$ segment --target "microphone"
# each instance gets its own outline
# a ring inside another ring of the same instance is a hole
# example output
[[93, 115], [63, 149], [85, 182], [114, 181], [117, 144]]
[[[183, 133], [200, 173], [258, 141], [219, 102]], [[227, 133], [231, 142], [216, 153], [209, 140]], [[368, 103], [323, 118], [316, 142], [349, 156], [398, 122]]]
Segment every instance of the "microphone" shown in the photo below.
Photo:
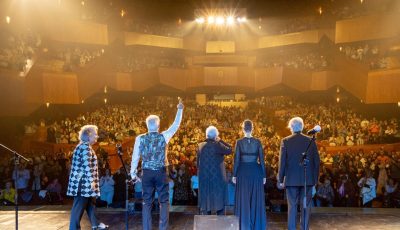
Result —
[[321, 127], [319, 125], [315, 125], [317, 126], [314, 126], [314, 128], [309, 130], [308, 132], [307, 130], [307, 135], [313, 135], [321, 131]]

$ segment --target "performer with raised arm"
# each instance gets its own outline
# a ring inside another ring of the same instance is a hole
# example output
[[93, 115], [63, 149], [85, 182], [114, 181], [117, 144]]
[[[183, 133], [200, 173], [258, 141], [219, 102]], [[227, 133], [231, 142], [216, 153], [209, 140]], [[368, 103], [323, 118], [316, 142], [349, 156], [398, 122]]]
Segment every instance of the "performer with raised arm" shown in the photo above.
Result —
[[105, 229], [109, 227], [102, 223], [98, 224], [96, 216], [96, 197], [100, 197], [100, 192], [97, 157], [95, 152], [91, 146], [97, 142], [98, 136], [97, 132], [98, 128], [94, 125], [85, 125], [80, 129], [79, 136], [80, 142], [74, 150], [71, 167], [68, 186], [67, 195], [74, 197], [73, 204], [71, 211], [69, 230], [76, 230], [81, 229], [80, 222], [84, 211], [86, 210], [88, 216], [92, 227], [92, 229]]
[[169, 217], [169, 187], [167, 167], [168, 166], [167, 151], [167, 144], [179, 128], [182, 118], [184, 106], [181, 99], [179, 99], [178, 110], [173, 124], [165, 131], [159, 134], [160, 121], [159, 117], [155, 115], [151, 115], [146, 118], [146, 123], [148, 131], [149, 132], [136, 136], [132, 157], [131, 168], [131, 174], [132, 180], [138, 179], [137, 174], [137, 169], [140, 157], [142, 158], [142, 165], [143, 173], [142, 180], [143, 200], [142, 221], [144, 230], [150, 230], [152, 226], [152, 218], [151, 216], [152, 204], [154, 200], [154, 191], [157, 190], [160, 207], [160, 214], [159, 229], [167, 229]]
[[[278, 182], [280, 188], [286, 188], [288, 207], [288, 230], [296, 230], [296, 222], [298, 204], [300, 204], [302, 216], [301, 217], [302, 222], [300, 229], [303, 230], [309, 229], [309, 222], [312, 193], [312, 187], [316, 185], [318, 181], [320, 159], [317, 147], [314, 141], [310, 142], [311, 138], [302, 134], [302, 131], [304, 126], [303, 119], [299, 117], [294, 117], [289, 122], [288, 127], [293, 134], [282, 139], [280, 148]], [[307, 156], [308, 162], [306, 168], [307, 176], [306, 181], [307, 189], [306, 210], [303, 210], [304, 184], [305, 177], [304, 176], [303, 156], [309, 144], [311, 144], [307, 152]]]

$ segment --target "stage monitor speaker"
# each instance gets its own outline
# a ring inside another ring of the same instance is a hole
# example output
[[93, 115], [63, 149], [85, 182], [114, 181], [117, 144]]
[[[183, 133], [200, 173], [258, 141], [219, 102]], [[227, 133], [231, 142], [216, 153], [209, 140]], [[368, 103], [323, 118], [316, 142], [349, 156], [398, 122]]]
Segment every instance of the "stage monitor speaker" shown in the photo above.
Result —
[[232, 215], [228, 216], [205, 215], [195, 215], [194, 218], [194, 230], [209, 230], [213, 229], [222, 230], [239, 230], [239, 221], [237, 217]]

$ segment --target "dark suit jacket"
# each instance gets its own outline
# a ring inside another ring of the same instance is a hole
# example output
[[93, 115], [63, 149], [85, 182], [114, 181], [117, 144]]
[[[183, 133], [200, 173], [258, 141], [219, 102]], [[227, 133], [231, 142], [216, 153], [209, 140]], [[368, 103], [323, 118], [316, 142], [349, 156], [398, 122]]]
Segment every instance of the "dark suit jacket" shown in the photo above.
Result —
[[[279, 163], [279, 177], [278, 179], [280, 183], [285, 183], [285, 186], [304, 186], [304, 168], [301, 164], [302, 157], [302, 153], [306, 150], [308, 145], [311, 138], [300, 133], [295, 133], [291, 135], [282, 139], [281, 143]], [[310, 147], [307, 153], [307, 158], [309, 161], [307, 167], [307, 185], [311, 186], [316, 185], [318, 181], [320, 160], [319, 154], [315, 142], [313, 142]]]

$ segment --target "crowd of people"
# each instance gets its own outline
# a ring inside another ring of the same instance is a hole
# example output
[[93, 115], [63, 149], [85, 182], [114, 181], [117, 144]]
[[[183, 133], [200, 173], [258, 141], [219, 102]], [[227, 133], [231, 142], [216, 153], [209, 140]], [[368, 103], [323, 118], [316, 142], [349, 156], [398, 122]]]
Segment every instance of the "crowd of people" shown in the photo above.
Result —
[[183, 37], [183, 32], [184, 30], [182, 26], [182, 22], [154, 22], [148, 21], [144, 22], [136, 21], [130, 19], [126, 19], [128, 20], [125, 20], [124, 28], [127, 32], [128, 31], [147, 34], [164, 36], [171, 37]]
[[77, 46], [75, 47], [65, 48], [61, 48], [49, 51], [48, 53], [48, 57], [54, 60], [59, 60], [64, 62], [63, 70], [66, 71], [72, 71], [74, 67], [83, 67], [97, 58], [103, 55], [104, 53], [104, 49], [98, 48], [86, 48]]
[[261, 67], [287, 67], [297, 69], [301, 69], [313, 71], [326, 70], [329, 66], [331, 62], [327, 56], [320, 54], [316, 52], [309, 52], [311, 53], [292, 55], [280, 55], [272, 57], [263, 57], [257, 58], [256, 66]]
[[0, 68], [5, 68], [10, 69], [17, 70], [21, 72], [25, 72], [28, 67], [32, 66], [32, 62], [34, 57], [42, 42], [40, 35], [31, 31], [27, 31], [20, 34], [16, 34], [10, 31], [2, 30], [0, 37]]
[[380, 69], [385, 69], [390, 68], [389, 59], [391, 57], [398, 57], [398, 54], [392, 53], [388, 50], [383, 50], [377, 45], [373, 45], [366, 43], [358, 45], [356, 44], [347, 45], [343, 47], [339, 47], [339, 50], [346, 55], [347, 58], [358, 61], [367, 65], [371, 70]]
[[[170, 176], [170, 204], [196, 204], [198, 184], [196, 161], [197, 151], [197, 144], [205, 139], [205, 130], [210, 124], [219, 128], [221, 138], [233, 147], [241, 135], [241, 122], [248, 117], [254, 121], [254, 135], [260, 139], [264, 149], [268, 180], [265, 188], [267, 192], [267, 201], [283, 198], [283, 191], [276, 188], [276, 177], [278, 169], [280, 142], [286, 127], [278, 125], [285, 123], [293, 116], [302, 116], [305, 122], [305, 129], [312, 128], [314, 124], [319, 124], [324, 128], [318, 137], [320, 147], [321, 168], [320, 183], [316, 189], [316, 205], [325, 206], [360, 206], [364, 204], [359, 202], [360, 193], [363, 197], [368, 196], [364, 185], [373, 178], [376, 184], [376, 196], [388, 207], [395, 206], [398, 192], [397, 183], [392, 177], [392, 171], [400, 162], [400, 151], [378, 151], [364, 152], [361, 145], [399, 142], [398, 119], [385, 120], [369, 119], [341, 104], [317, 105], [305, 105], [289, 97], [263, 97], [250, 102], [246, 109], [238, 107], [220, 107], [216, 105], [199, 105], [193, 101], [186, 101], [184, 118], [178, 131], [170, 141], [168, 147], [168, 159], [171, 165]], [[125, 190], [125, 176], [122, 168], [111, 174], [109, 168], [107, 154], [100, 146], [121, 142], [125, 139], [146, 132], [145, 118], [150, 114], [160, 114], [162, 122], [161, 130], [167, 126], [174, 116], [174, 99], [164, 97], [140, 99], [136, 105], [107, 105], [94, 111], [85, 113], [76, 118], [48, 123], [48, 141], [55, 143], [64, 143], [77, 144], [79, 128], [86, 124], [96, 124], [99, 128], [99, 144], [98, 153], [101, 190], [100, 205], [116, 207], [123, 205]], [[63, 199], [65, 192], [73, 148], [63, 149], [56, 153], [27, 153], [32, 159], [32, 164], [21, 165], [17, 187], [22, 192], [21, 198], [29, 202], [56, 200], [54, 197]], [[3, 161], [0, 168], [2, 187], [14, 179], [12, 161]], [[226, 155], [225, 162], [228, 178], [232, 178], [233, 162], [233, 155]], [[359, 145], [359, 151], [349, 149], [342, 152], [333, 152], [328, 149], [332, 146], [352, 146]], [[141, 186], [139, 182], [131, 192], [136, 198], [141, 199]], [[228, 189], [230, 204], [234, 201], [234, 184], [230, 181]], [[125, 150], [129, 156], [132, 152], [132, 147]], [[130, 156], [125, 165], [129, 170]], [[368, 171], [371, 178], [365, 176]]]
[[155, 51], [143, 49], [138, 49], [128, 54], [119, 56], [117, 59], [116, 66], [119, 72], [132, 72], [136, 71], [153, 69], [159, 67], [181, 68], [182, 69], [186, 67], [185, 59], [183, 55], [171, 52], [165, 51]]

